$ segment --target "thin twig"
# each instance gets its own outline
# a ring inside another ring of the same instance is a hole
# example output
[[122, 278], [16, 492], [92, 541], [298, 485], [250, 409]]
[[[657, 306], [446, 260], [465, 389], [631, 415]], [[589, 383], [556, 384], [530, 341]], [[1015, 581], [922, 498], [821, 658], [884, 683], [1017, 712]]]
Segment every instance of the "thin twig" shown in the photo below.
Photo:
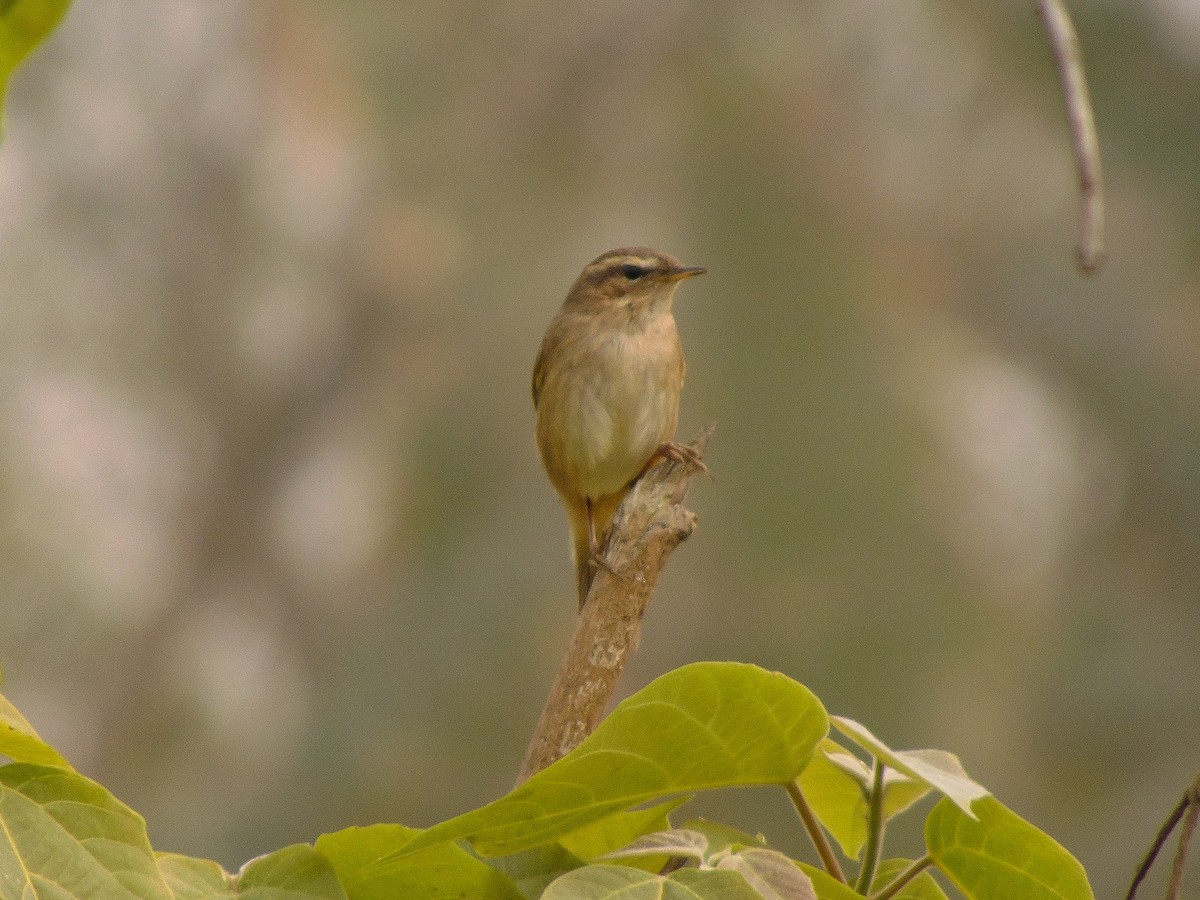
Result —
[[797, 781], [787, 783], [787, 790], [812, 842], [816, 849], [828, 874], [844, 884], [846, 883], [846, 877], [837, 859], [829, 840], [803, 794]]
[[1105, 221], [1101, 159], [1094, 114], [1086, 79], [1076, 30], [1062, 0], [1038, 0], [1038, 9], [1047, 33], [1061, 81], [1081, 188], [1080, 227], [1076, 256], [1080, 270], [1088, 275], [1098, 272], [1105, 261]]
[[1194, 788], [1191, 794], [1191, 803], [1183, 822], [1180, 832], [1179, 842], [1174, 859], [1166, 896], [1170, 900], [1178, 900], [1181, 896], [1183, 877], [1192, 836], [1200, 819], [1200, 792]]
[[[615, 692], [618, 680], [630, 653], [636, 648], [640, 635], [641, 621], [668, 555], [694, 531], [695, 517], [683, 504], [694, 467], [670, 461], [655, 465], [644, 474], [617, 511], [605, 552], [611, 570], [599, 569], [578, 618], [574, 635], [529, 745], [517, 782], [521, 783], [579, 745], [597, 727]], [[690, 446], [702, 453], [716, 427], [710, 424]]]
[[1136, 871], [1130, 886], [1125, 896], [1125, 900], [1134, 900], [1137, 891], [1140, 884], [1149, 872], [1163, 846], [1189, 806], [1195, 802], [1197, 798], [1194, 793], [1193, 789], [1189, 789], [1179, 801], [1160, 828], [1151, 846]]

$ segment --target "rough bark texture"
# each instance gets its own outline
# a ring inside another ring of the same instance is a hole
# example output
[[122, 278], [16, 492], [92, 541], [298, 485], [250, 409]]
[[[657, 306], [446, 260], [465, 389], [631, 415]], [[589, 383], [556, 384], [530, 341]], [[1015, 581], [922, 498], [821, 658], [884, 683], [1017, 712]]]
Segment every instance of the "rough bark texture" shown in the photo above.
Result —
[[[577, 622], [575, 633], [537, 725], [518, 778], [518, 784], [575, 748], [598, 724], [609, 705], [628, 657], [638, 644], [641, 621], [668, 555], [695, 530], [696, 516], [683, 506], [694, 467], [668, 460], [649, 469], [637, 483], [616, 514], [604, 554], [614, 572], [599, 568]], [[710, 423], [690, 446], [702, 454], [716, 428]]]

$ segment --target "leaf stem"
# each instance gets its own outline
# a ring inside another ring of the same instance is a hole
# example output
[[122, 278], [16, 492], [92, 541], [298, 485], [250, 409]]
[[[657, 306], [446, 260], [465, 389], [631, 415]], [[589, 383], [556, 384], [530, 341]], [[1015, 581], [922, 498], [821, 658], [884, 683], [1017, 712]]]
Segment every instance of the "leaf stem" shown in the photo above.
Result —
[[856, 892], [866, 895], [869, 891], [882, 850], [882, 838], [885, 824], [883, 817], [884, 776], [886, 765], [877, 757], [874, 762], [872, 784], [868, 800], [868, 825], [867, 840], [862, 864], [855, 887]]
[[870, 900], [889, 900], [926, 868], [933, 864], [933, 858], [931, 854], [926, 854], [899, 873], [889, 884], [876, 894], [870, 896]]
[[803, 794], [796, 779], [787, 783], [786, 788], [811, 840], [819, 855], [826, 872], [845, 885], [847, 879], [835, 855], [829, 840]]

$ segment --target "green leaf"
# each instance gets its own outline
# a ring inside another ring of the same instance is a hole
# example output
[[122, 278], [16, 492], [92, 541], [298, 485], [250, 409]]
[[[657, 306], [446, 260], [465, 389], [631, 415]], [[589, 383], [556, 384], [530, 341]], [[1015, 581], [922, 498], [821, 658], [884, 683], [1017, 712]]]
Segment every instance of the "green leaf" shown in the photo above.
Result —
[[173, 900], [232, 900], [236, 896], [232, 885], [233, 879], [216, 862], [170, 853], [160, 853], [156, 856], [159, 869], [171, 893]]
[[[931, 786], [926, 779], [918, 779], [890, 767], [885, 771], [884, 784], [884, 805], [883, 812], [885, 822], [907, 809], [930, 792]], [[944, 751], [928, 750], [920, 751], [901, 751], [900, 756], [919, 754], [940, 754]], [[957, 763], [957, 758], [947, 752], [945, 755]]]
[[656, 832], [641, 836], [625, 847], [607, 854], [607, 858], [618, 859], [651, 855], [684, 857], [699, 862], [706, 859], [709, 846], [707, 839], [703, 833], [683, 828]]
[[887, 765], [944, 794], [970, 816], [974, 800], [988, 796], [988, 791], [967, 776], [956, 756], [945, 751], [929, 750], [893, 751], [861, 724], [848, 718], [833, 716], [829, 720], [839, 731]]
[[811, 880], [793, 861], [783, 854], [773, 850], [751, 848], [722, 857], [716, 866], [720, 870], [738, 871], [764, 900], [816, 900], [817, 896]]
[[94, 782], [61, 768], [19, 763], [0, 767], [0, 896], [74, 898], [90, 900], [122, 900], [126, 898], [167, 899], [171, 896], [148, 841], [143, 819]]
[[726, 825], [700, 818], [683, 822], [680, 827], [701, 833], [708, 841], [709, 854], [728, 851], [737, 851], [747, 847], [767, 849], [766, 839], [760, 834], [755, 836]]
[[550, 883], [567, 872], [583, 867], [587, 863], [567, 851], [561, 844], [554, 843], [490, 860], [490, 865], [509, 878], [524, 898], [539, 898]]
[[741, 874], [730, 871], [683, 869], [666, 876], [618, 865], [590, 865], [566, 874], [555, 880], [542, 895], [542, 900], [762, 900], [762, 896], [750, 886]]
[[[894, 900], [948, 900], [947, 896], [929, 872], [923, 871], [905, 885], [894, 896]], [[912, 865], [912, 860], [896, 858], [879, 862], [871, 887], [871, 894], [879, 892], [891, 883], [895, 878]]]
[[236, 897], [248, 900], [346, 900], [347, 895], [329, 861], [311, 846], [299, 844], [287, 847], [247, 862], [235, 878]]
[[501, 855], [547, 843], [614, 812], [664, 796], [722, 787], [755, 784], [787, 784], [802, 771], [829, 724], [823, 707], [809, 690], [786, 676], [746, 664], [709, 662], [688, 665], [661, 677], [623, 702], [578, 748], [496, 802], [433, 827], [381, 860], [381, 865], [440, 842], [467, 837], [483, 856]]
[[973, 808], [977, 818], [967, 816], [946, 798], [934, 806], [926, 821], [925, 831], [927, 848], [939, 869], [971, 900], [1092, 900], [1093, 895], [1082, 866], [1058, 843], [989, 796], [975, 802]]
[[854, 891], [851, 887], [837, 880], [822, 869], [803, 862], [797, 862], [798, 866], [808, 875], [819, 900], [863, 900], [863, 896]]
[[590, 861], [624, 847], [636, 838], [647, 833], [670, 829], [668, 814], [690, 798], [684, 796], [641, 810], [615, 813], [565, 835], [558, 842], [579, 859]]
[[71, 0], [0, 0], [0, 100], [2, 100], [8, 79], [18, 65], [54, 28], [62, 20]]
[[[761, 897], [767, 900], [817, 900], [810, 878], [790, 858], [776, 851], [755, 845], [755, 838], [735, 832], [738, 840], [734, 842], [727, 840], [728, 834], [716, 832], [721, 849], [714, 849], [704, 832], [687, 828], [678, 828], [642, 836], [621, 850], [609, 854], [609, 858], [622, 859], [650, 856], [664, 861], [672, 856], [691, 860], [702, 869], [719, 869], [739, 872]], [[742, 838], [750, 843], [747, 847]], [[661, 869], [660, 865], [650, 871]]]
[[[857, 859], [867, 838], [869, 809], [868, 796], [872, 779], [870, 770], [861, 760], [832, 740], [825, 739], [800, 777], [800, 787], [813, 812], [838, 843], [847, 858]], [[886, 821], [910, 806], [931, 790], [927, 784], [889, 766], [884, 773], [884, 817]]]
[[321, 836], [315, 844], [316, 851], [331, 864], [347, 894], [355, 900], [381, 900], [400, 897], [421, 900], [451, 897], [494, 898], [498, 900], [521, 900], [521, 893], [511, 879], [453, 844], [441, 844], [406, 858], [396, 865], [385, 870], [372, 866], [384, 853], [416, 836], [420, 831], [397, 825], [376, 825], [350, 828]]
[[54, 748], [44, 742], [30, 724], [13, 704], [0, 694], [0, 754], [8, 757], [15, 762], [54, 766], [70, 770], [71, 766]]
[[[857, 859], [867, 836], [867, 816], [868, 806], [865, 792], [870, 780], [869, 772], [862, 763], [830, 739], [825, 739], [799, 779], [800, 789], [813, 812], [835, 840], [848, 858]], [[849, 768], [855, 763], [866, 777], [865, 784], [860, 778], [858, 772]], [[834, 759], [846, 761], [841, 765], [835, 764]]]
[[216, 862], [161, 852], [157, 857], [160, 872], [171, 893], [172, 900], [347, 900], [347, 894], [329, 862], [309, 845], [293, 845], [247, 862], [237, 876], [227, 874]]

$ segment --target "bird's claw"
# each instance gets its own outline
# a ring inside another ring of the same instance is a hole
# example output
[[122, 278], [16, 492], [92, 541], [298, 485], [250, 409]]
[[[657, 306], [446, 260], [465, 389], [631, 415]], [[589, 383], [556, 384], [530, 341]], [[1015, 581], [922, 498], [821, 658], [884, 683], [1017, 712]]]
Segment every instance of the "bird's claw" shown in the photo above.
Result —
[[661, 443], [656, 451], [656, 455], [705, 473], [710, 479], [713, 477], [711, 471], [704, 461], [700, 451], [690, 446], [674, 441]]
[[612, 566], [604, 556], [601, 551], [597, 549], [591, 555], [589, 559], [589, 564], [594, 570], [603, 569], [616, 578], [622, 577], [618, 571]]

